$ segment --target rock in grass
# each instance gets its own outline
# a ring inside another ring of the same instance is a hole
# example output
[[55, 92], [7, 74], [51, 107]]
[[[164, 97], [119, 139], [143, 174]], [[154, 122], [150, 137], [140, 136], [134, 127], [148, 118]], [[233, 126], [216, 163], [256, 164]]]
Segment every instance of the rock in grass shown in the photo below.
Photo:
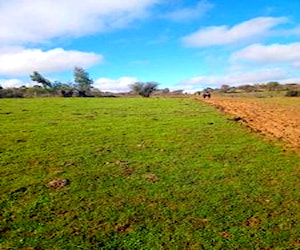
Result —
[[65, 179], [57, 179], [50, 181], [48, 184], [48, 185], [50, 188], [54, 188], [55, 189], [64, 187], [69, 184], [69, 180]]

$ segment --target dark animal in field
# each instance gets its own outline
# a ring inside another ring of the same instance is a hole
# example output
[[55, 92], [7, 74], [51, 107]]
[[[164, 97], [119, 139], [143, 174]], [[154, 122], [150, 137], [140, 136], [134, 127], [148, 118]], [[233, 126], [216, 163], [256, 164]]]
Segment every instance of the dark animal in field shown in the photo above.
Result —
[[64, 97], [72, 97], [73, 95], [73, 91], [72, 90], [68, 91], [62, 90], [61, 93], [63, 96]]
[[87, 96], [86, 91], [82, 90], [79, 90], [78, 93], [78, 97], [88, 97], [88, 94]]
[[206, 98], [209, 99], [211, 98], [211, 94], [208, 92], [204, 92], [202, 95], [202, 96], [205, 100]]
[[86, 93], [86, 91], [82, 90], [78, 90], [78, 97], [93, 97], [95, 96]]

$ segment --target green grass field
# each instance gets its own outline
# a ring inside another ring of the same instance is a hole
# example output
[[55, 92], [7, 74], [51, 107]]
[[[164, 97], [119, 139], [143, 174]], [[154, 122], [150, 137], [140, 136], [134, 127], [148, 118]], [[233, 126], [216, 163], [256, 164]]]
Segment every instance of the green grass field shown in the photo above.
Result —
[[[133, 98], [98, 99], [94, 98], [46, 98], [42, 99], [0, 99], [0, 249], [300, 249], [300, 156], [263, 140], [239, 124], [218, 113], [213, 107], [191, 99]], [[67, 186], [55, 189], [48, 186], [49, 181], [63, 177], [70, 181]]]

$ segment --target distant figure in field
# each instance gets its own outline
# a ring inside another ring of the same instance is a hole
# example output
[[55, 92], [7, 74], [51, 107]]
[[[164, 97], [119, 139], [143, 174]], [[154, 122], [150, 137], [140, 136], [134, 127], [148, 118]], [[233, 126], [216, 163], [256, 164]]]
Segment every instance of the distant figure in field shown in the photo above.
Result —
[[209, 99], [211, 98], [211, 96], [210, 92], [204, 92], [202, 95], [202, 96], [205, 100], [206, 98]]

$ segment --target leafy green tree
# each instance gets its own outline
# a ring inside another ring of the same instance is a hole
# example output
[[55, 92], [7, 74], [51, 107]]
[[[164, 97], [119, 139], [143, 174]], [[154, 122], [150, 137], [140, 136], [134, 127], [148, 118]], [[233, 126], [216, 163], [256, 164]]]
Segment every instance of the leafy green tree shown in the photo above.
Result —
[[129, 85], [130, 89], [136, 93], [144, 97], [150, 97], [150, 96], [153, 92], [157, 90], [158, 84], [159, 83], [154, 82], [150, 82], [144, 83], [140, 82], [136, 82], [136, 83]]
[[268, 82], [266, 85], [268, 90], [271, 91], [275, 91], [280, 89], [280, 84], [277, 82]]
[[53, 89], [58, 90], [68, 90], [73, 88], [71, 83], [65, 83], [58, 81], [54, 81], [52, 85], [53, 85]]
[[42, 84], [45, 89], [52, 89], [53, 86], [52, 85], [51, 81], [50, 81], [42, 76], [39, 72], [35, 71], [34, 71], [32, 75], [30, 75], [31, 80], [39, 83]]
[[93, 82], [93, 80], [89, 78], [89, 74], [82, 68], [78, 67], [75, 67], [74, 70], [74, 80], [77, 86], [78, 90], [84, 92], [84, 93], [89, 92], [92, 86]]
[[53, 89], [57, 92], [55, 93], [59, 93], [64, 97], [72, 97], [74, 93], [74, 89], [72, 85], [72, 83], [65, 83], [58, 81], [54, 81], [53, 84]]

